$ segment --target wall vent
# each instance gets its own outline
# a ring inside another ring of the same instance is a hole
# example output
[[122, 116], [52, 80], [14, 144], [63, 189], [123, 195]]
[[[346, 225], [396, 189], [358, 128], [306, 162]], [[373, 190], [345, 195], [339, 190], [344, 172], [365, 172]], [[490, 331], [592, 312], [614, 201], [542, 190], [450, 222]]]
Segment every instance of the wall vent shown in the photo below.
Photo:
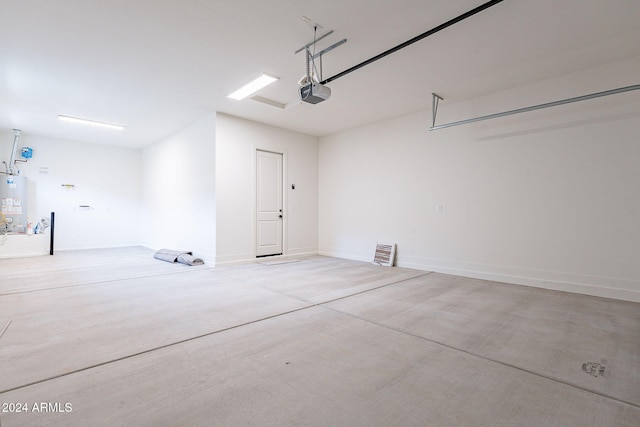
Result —
[[376, 246], [373, 263], [378, 265], [385, 266], [393, 266], [395, 257], [396, 246], [395, 243], [383, 243], [377, 242]]

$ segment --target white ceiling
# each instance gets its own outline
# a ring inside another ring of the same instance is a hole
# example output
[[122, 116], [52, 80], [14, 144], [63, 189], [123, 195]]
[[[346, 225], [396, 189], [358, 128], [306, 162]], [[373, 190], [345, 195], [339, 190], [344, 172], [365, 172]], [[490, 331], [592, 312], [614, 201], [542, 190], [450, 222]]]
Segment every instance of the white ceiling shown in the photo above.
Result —
[[[305, 54], [293, 52], [313, 39], [313, 29], [301, 19], [306, 16], [334, 33], [317, 44], [320, 50], [346, 37], [349, 41], [323, 57], [325, 79], [399, 44], [485, 2], [479, 0], [149, 0], [0, 0], [2, 19], [0, 23], [0, 129], [20, 128], [24, 133], [88, 142], [142, 148], [210, 114], [218, 111], [318, 136], [429, 108], [433, 91], [453, 102], [606, 63], [640, 55], [640, 0], [507, 0], [434, 35], [330, 83], [332, 99], [316, 105], [297, 103], [297, 81], [305, 74]], [[232, 101], [225, 95], [264, 71], [281, 79], [258, 94], [283, 104], [294, 101], [294, 106], [284, 110], [252, 100]], [[121, 132], [64, 123], [56, 119], [61, 114], [127, 125]]]

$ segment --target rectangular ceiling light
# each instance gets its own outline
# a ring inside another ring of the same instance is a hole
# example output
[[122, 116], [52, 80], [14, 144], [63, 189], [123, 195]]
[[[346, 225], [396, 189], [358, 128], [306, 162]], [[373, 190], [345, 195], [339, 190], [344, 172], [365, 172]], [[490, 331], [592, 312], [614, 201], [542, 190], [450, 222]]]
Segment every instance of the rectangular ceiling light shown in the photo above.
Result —
[[126, 126], [122, 125], [114, 124], [97, 121], [79, 118], [61, 115], [57, 116], [61, 120], [74, 123], [89, 125], [107, 128], [119, 130], [124, 130]]
[[228, 97], [237, 100], [241, 100], [251, 95], [270, 84], [278, 80], [278, 78], [264, 73], [262, 75], [256, 78], [244, 85], [234, 92], [228, 95]]

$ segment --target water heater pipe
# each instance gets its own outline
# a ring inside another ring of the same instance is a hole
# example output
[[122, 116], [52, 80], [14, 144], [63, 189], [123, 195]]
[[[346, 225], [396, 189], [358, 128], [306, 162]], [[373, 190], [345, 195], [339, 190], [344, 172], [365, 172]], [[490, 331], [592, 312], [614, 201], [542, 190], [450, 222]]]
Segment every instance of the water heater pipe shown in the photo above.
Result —
[[13, 176], [14, 172], [15, 158], [17, 147], [20, 137], [20, 135], [21, 131], [17, 129], [13, 129], [14, 131], [14, 139], [12, 151], [10, 161], [8, 167], [8, 173]]

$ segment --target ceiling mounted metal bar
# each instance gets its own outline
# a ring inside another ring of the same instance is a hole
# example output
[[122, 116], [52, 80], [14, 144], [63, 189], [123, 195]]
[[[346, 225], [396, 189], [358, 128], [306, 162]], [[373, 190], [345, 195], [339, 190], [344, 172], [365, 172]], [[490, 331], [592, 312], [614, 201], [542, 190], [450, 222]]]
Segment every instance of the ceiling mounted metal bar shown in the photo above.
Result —
[[434, 93], [432, 93], [432, 128], [435, 127], [438, 105], [440, 100], [445, 100], [442, 97]]
[[434, 115], [434, 124], [429, 130], [437, 130], [445, 128], [467, 124], [475, 122], [497, 118], [515, 114], [523, 113], [551, 107], [597, 98], [636, 90], [640, 90], [640, 84], [604, 91], [566, 99], [517, 109], [478, 117], [435, 126], [435, 112]]
[[293, 53], [296, 54], [302, 51], [307, 49], [316, 43], [316, 42], [321, 40], [332, 34], [335, 31], [331, 30], [319, 37], [313, 41], [300, 48]]
[[347, 42], [347, 39], [345, 38], [324, 49], [321, 51], [311, 56], [311, 59], [315, 59], [322, 56], [324, 54], [338, 47]]
[[505, 0], [492, 0], [481, 5], [440, 25], [394, 47], [354, 66], [322, 81], [320, 83], [324, 85], [354, 71], [380, 59], [421, 40], [442, 30], [482, 11]]

